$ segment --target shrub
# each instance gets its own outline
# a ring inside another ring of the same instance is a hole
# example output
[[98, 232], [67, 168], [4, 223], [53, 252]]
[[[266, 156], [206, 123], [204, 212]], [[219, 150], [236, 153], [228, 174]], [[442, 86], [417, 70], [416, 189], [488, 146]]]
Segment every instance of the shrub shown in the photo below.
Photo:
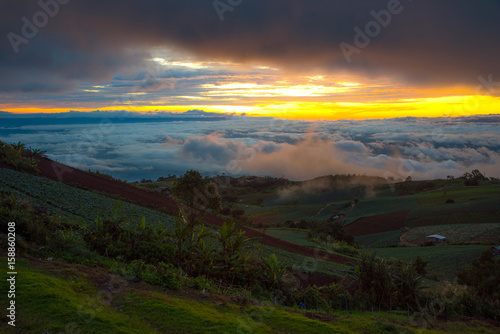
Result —
[[351, 245], [344, 241], [338, 241], [332, 240], [334, 239], [329, 236], [324, 237], [328, 241], [324, 242], [313, 238], [311, 240], [325, 247], [327, 250], [354, 257], [359, 257], [361, 253], [359, 251], [357, 248]]
[[106, 219], [98, 217], [90, 227], [83, 229], [83, 235], [85, 240], [91, 248], [103, 256], [116, 257], [128, 262], [138, 259], [142, 259], [148, 263], [155, 264], [162, 261], [167, 262], [173, 262], [175, 251], [167, 232], [160, 223], [155, 227], [146, 224], [144, 216], [141, 222], [134, 224], [121, 214], [121, 203], [117, 202], [113, 213]]
[[182, 282], [181, 278], [183, 275], [182, 269], [176, 268], [170, 264], [165, 264], [164, 262], [160, 262], [156, 267], [156, 273], [158, 277], [159, 277], [161, 281], [161, 285], [173, 290], [179, 290], [182, 286]]
[[23, 171], [31, 173], [36, 173], [37, 171], [38, 160], [32, 156], [25, 156], [22, 154], [27, 152], [25, 145], [20, 142], [18, 144], [14, 144], [10, 145], [4, 143], [0, 143], [0, 159], [17, 170]]
[[427, 261], [422, 259], [419, 254], [417, 256], [414, 262], [415, 268], [417, 273], [421, 275], [425, 275], [427, 274], [426, 267], [430, 261], [428, 259]]
[[7, 234], [7, 222], [12, 221], [16, 222], [16, 231], [18, 235], [22, 236], [26, 241], [33, 242], [40, 244], [45, 244], [47, 240], [47, 232], [49, 229], [49, 225], [51, 222], [47, 214], [36, 214], [33, 208], [29, 202], [25, 200], [20, 200], [10, 193], [5, 192], [1, 194], [0, 205], [0, 217], [4, 217], [6, 225], [2, 224], [2, 232]]
[[354, 245], [355, 243], [354, 237], [346, 233], [341, 222], [340, 221], [328, 222], [317, 222], [310, 232], [310, 236], [317, 239], [318, 241], [330, 243], [334, 241], [343, 241], [350, 245]]
[[163, 286], [173, 290], [179, 290], [182, 286], [182, 278], [184, 274], [181, 269], [175, 267], [170, 264], [166, 264], [163, 262], [158, 263], [156, 266], [146, 264], [143, 260], [134, 260], [130, 265], [132, 273], [134, 274], [137, 279], [142, 280], [146, 282], [154, 285]]
[[495, 259], [491, 247], [483, 252], [479, 258], [473, 261], [469, 267], [466, 267], [457, 272], [456, 276], [458, 284], [464, 284], [469, 286], [475, 288], [479, 295], [483, 297], [492, 297], [500, 300], [500, 259]]
[[345, 300], [349, 294], [345, 287], [341, 284], [332, 283], [331, 285], [327, 286], [320, 287], [319, 290], [320, 294], [322, 295], [324, 299], [328, 300], [329, 304], [334, 309], [341, 309], [345, 307]]

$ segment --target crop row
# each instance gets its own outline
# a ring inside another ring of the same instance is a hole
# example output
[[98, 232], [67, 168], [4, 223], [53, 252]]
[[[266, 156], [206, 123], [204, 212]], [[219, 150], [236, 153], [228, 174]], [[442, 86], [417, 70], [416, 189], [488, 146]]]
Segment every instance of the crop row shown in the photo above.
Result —
[[[0, 179], [4, 189], [7, 187], [11, 190], [15, 190], [17, 194], [21, 193], [33, 200], [39, 205], [55, 208], [67, 216], [64, 212], [68, 212], [74, 215], [82, 217], [85, 221], [89, 222], [93, 221], [99, 216], [107, 217], [114, 207], [116, 200], [107, 197], [102, 195], [72, 187], [65, 184], [40, 177], [18, 172], [8, 169], [0, 169]], [[141, 217], [145, 217], [148, 223], [156, 223], [160, 221], [166, 226], [174, 226], [174, 217], [127, 202], [123, 202], [121, 213], [128, 217], [133, 221], [140, 221]]]

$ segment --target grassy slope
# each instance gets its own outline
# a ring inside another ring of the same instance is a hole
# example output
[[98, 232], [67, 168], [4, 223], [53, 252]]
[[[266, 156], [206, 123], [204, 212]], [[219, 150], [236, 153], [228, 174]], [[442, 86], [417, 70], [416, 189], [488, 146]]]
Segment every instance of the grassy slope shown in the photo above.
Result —
[[[233, 305], [227, 297], [220, 302], [203, 298], [187, 291], [173, 295], [168, 291], [161, 292], [146, 285], [129, 283], [118, 278], [121, 288], [110, 289], [108, 284], [97, 284], [103, 277], [102, 269], [89, 268], [56, 261], [30, 263], [24, 259], [18, 259], [17, 266], [18, 273], [16, 303], [16, 327], [12, 328], [4, 322], [0, 322], [0, 333], [40, 333], [47, 329], [50, 333], [235, 333], [386, 333], [394, 332], [403, 333], [440, 333], [445, 331], [428, 330], [423, 327], [410, 327], [412, 321], [404, 316], [395, 314], [366, 312], [361, 315], [352, 311], [347, 318], [344, 311], [329, 314], [321, 313], [316, 314], [308, 312], [309, 318], [302, 312], [277, 308], [270, 304], [266, 306], [246, 305]], [[466, 333], [476, 332], [487, 333], [495, 333], [495, 329], [483, 323], [478, 323], [479, 327], [473, 328], [457, 322], [450, 322], [437, 325], [447, 332]], [[3, 292], [7, 289], [3, 273], [0, 286]], [[6, 305], [3, 298], [1, 308]], [[0, 262], [5, 263], [5, 258]]]
[[459, 224], [437, 225], [419, 227], [411, 230], [408, 234], [406, 238], [408, 241], [421, 240], [425, 240], [426, 236], [434, 234], [445, 235], [447, 239], [447, 241], [455, 243], [464, 242], [470, 242], [473, 238], [484, 235], [490, 235], [499, 232], [500, 224], [496, 223], [482, 224], [478, 223], [476, 224]]
[[307, 240], [308, 231], [304, 230], [292, 229], [266, 229], [265, 232], [266, 234], [276, 238], [290, 242], [299, 245], [316, 248], [319, 245], [311, 241]]
[[[417, 239], [423, 234], [442, 234], [451, 237], [450, 241], [469, 241], [478, 236], [483, 236], [482, 240], [493, 242], [499, 242], [500, 222], [500, 217], [498, 213], [500, 209], [500, 188], [498, 184], [489, 184], [476, 187], [468, 187], [453, 179], [450, 185], [420, 194], [401, 197], [387, 197], [373, 199], [373, 204], [378, 203], [379, 208], [366, 206], [365, 216], [378, 214], [382, 211], [387, 211], [391, 206], [401, 204], [407, 209], [412, 209], [405, 220], [405, 226], [413, 228], [428, 226], [411, 232], [408, 236], [410, 240]], [[393, 232], [379, 233], [356, 238], [361, 244], [367, 247], [381, 247], [398, 244], [398, 230]], [[355, 209], [349, 216], [354, 217], [361, 212]], [[444, 204], [448, 199], [453, 199], [456, 203]], [[446, 181], [442, 180], [443, 186]], [[452, 224], [456, 226], [447, 226]]]
[[346, 213], [346, 220], [352, 222], [359, 218], [396, 212], [410, 210], [418, 206], [417, 200], [412, 196], [406, 196], [398, 197], [395, 196], [391, 197], [383, 197], [360, 200], [356, 205], [353, 210]]
[[454, 189], [452, 190], [440, 190], [429, 193], [418, 197], [418, 200], [421, 206], [443, 204], [447, 199], [452, 199], [456, 202], [461, 202], [468, 201], [472, 199], [485, 198], [491, 198], [500, 197], [500, 187], [497, 185], [486, 185], [477, 187], [457, 186], [448, 189]]
[[377, 248], [379, 249], [370, 248], [362, 249], [363, 252], [371, 252], [376, 251], [378, 256], [382, 258], [393, 258], [406, 261], [415, 260], [418, 255], [424, 260], [430, 261], [427, 267], [428, 272], [442, 278], [453, 281], [456, 271], [465, 266], [470, 265], [471, 261], [479, 257], [482, 251], [490, 247], [485, 245], [452, 245], [448, 246], [413, 247]]
[[362, 245], [366, 247], [376, 248], [377, 247], [385, 247], [399, 244], [399, 238], [401, 234], [400, 230], [392, 231], [372, 234], [363, 236], [355, 237], [355, 240]]

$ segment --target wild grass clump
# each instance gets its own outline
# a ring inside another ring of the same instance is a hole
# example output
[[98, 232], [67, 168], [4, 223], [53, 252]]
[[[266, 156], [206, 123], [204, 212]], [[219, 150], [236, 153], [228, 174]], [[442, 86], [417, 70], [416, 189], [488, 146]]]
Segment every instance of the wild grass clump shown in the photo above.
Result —
[[170, 264], [174, 259], [173, 247], [167, 233], [168, 232], [161, 223], [156, 226], [147, 225], [144, 216], [139, 224], [133, 223], [125, 216], [121, 214], [121, 202], [116, 202], [115, 208], [112, 214], [107, 218], [98, 217], [91, 226], [81, 226], [81, 232], [85, 241], [89, 247], [100, 255], [118, 259], [125, 262], [141, 259], [147, 263], [154, 264], [164, 261]]
[[155, 266], [146, 264], [143, 260], [134, 260], [130, 265], [132, 271], [137, 279], [141, 280], [154, 285], [164, 286], [173, 290], [179, 290], [183, 285], [183, 281], [186, 281], [186, 274], [180, 269], [175, 267], [171, 264], [166, 264], [162, 261]]
[[50, 234], [61, 222], [56, 218], [47, 213], [40, 212], [40, 208], [32, 206], [29, 201], [19, 199], [14, 195], [9, 192], [4, 191], [0, 193], [0, 218], [2, 218], [1, 233], [7, 233], [7, 222], [16, 222], [16, 235], [26, 241], [35, 243], [39, 245], [45, 245]]
[[26, 148], [25, 144], [19, 142], [16, 144], [8, 144], [0, 142], [0, 160], [11, 166], [17, 170], [26, 172], [31, 173], [38, 173], [37, 167], [39, 161], [38, 157], [44, 156], [44, 151], [29, 149]]

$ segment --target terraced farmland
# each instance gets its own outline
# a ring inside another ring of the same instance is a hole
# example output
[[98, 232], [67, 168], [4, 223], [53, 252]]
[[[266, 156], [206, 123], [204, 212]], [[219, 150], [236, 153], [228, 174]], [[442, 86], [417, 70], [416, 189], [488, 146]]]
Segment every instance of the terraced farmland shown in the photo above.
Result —
[[463, 242], [470, 242], [475, 238], [481, 236], [488, 236], [497, 233], [499, 228], [499, 224], [492, 223], [488, 224], [459, 224], [439, 225], [419, 227], [410, 231], [405, 238], [410, 242], [415, 240], [425, 241], [426, 236], [434, 234], [437, 234], [445, 236], [447, 241], [456, 243]]
[[[75, 188], [62, 183], [53, 181], [45, 178], [17, 172], [9, 169], [0, 169], [0, 190], [9, 191], [18, 197], [28, 199], [35, 204], [43, 206], [56, 213], [62, 216], [66, 216], [70, 218], [80, 217], [87, 222], [93, 221], [99, 216], [107, 216], [113, 209], [117, 200], [96, 193]], [[140, 221], [141, 217], [146, 217], [146, 223], [154, 224], [160, 221], [166, 226], [174, 227], [175, 218], [166, 214], [130, 203], [122, 201], [122, 214], [126, 215], [133, 221]]]
[[427, 267], [428, 272], [435, 275], [440, 278], [444, 278], [452, 282], [456, 271], [470, 264], [471, 261], [479, 257], [482, 251], [490, 247], [485, 245], [451, 245], [449, 246], [421, 247], [405, 247], [383, 248], [373, 249], [375, 248], [368, 248], [361, 250], [364, 252], [377, 252], [377, 256], [388, 259], [392, 258], [407, 261], [415, 260], [418, 255], [424, 260], [430, 261]]

